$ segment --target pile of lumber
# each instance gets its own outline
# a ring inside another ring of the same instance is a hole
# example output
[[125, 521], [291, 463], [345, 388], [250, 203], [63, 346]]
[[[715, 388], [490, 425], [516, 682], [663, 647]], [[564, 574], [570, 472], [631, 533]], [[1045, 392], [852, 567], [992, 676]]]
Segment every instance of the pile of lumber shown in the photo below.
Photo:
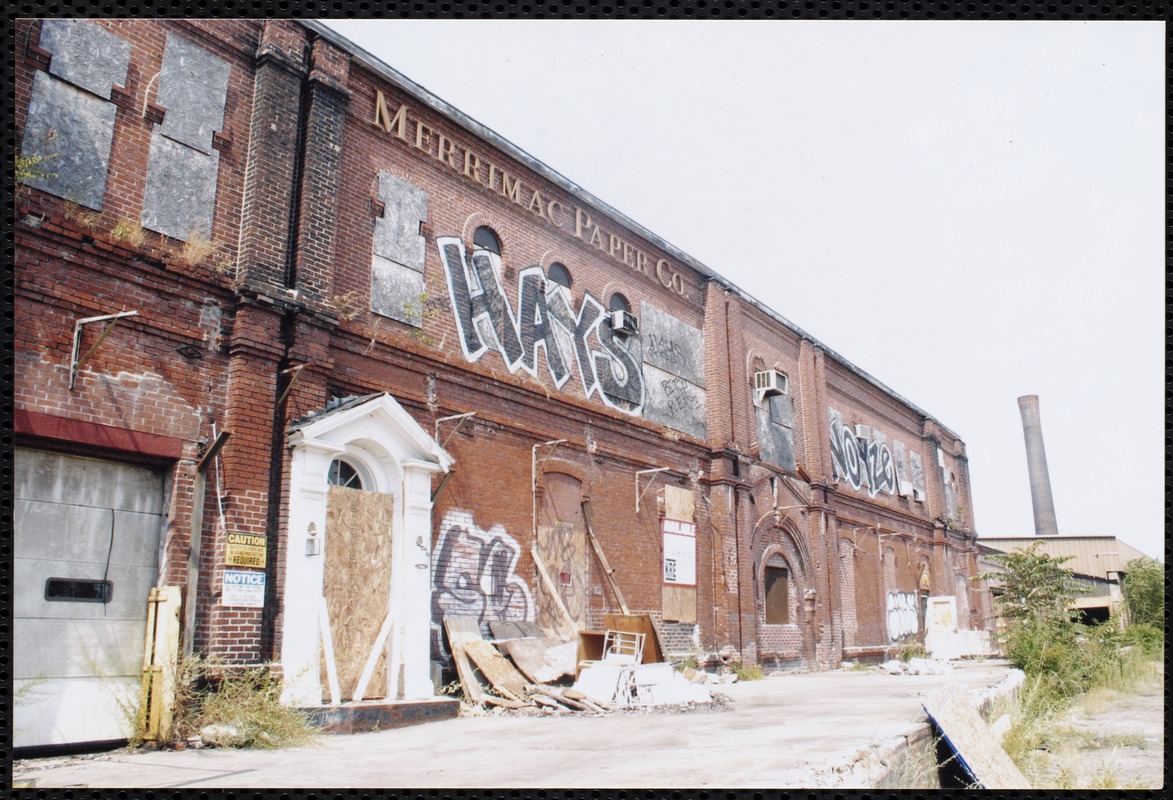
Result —
[[489, 627], [495, 639], [489, 641], [482, 636], [479, 621], [474, 617], [445, 615], [443, 621], [456, 669], [466, 701], [471, 705], [490, 705], [508, 708], [546, 708], [556, 711], [606, 713], [612, 706], [598, 703], [572, 688], [552, 685], [555, 680], [575, 673], [577, 642], [564, 642], [547, 634], [531, 622], [492, 622]]
[[[606, 615], [604, 632], [579, 632], [578, 641], [566, 642], [530, 622], [496, 621], [487, 623], [493, 639], [485, 639], [478, 618], [446, 615], [443, 622], [456, 670], [467, 704], [478, 707], [535, 708], [557, 712], [605, 713], [616, 708], [709, 701], [708, 691], [693, 687], [666, 662], [655, 626], [648, 615]], [[637, 652], [604, 652], [603, 641], [611, 641], [612, 651], [618, 642], [632, 641]], [[573, 686], [557, 685], [568, 677], [576, 680]]]

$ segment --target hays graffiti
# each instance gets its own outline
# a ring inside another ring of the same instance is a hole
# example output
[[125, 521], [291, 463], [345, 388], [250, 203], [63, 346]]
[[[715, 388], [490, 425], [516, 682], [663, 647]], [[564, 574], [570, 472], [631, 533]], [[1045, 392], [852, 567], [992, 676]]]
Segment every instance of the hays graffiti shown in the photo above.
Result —
[[556, 387], [562, 390], [576, 374], [588, 399], [597, 393], [608, 406], [633, 414], [640, 414], [645, 400], [640, 358], [604, 321], [608, 310], [588, 293], [576, 313], [568, 292], [548, 281], [540, 266], [532, 266], [518, 272], [518, 306], [515, 314], [502, 285], [500, 256], [479, 248], [468, 258], [463, 241], [457, 237], [438, 237], [437, 243], [446, 275], [456, 325], [464, 355], [474, 363], [490, 350], [498, 352], [511, 372], [523, 370], [536, 378], [543, 359]]
[[433, 620], [438, 621], [446, 614], [477, 617], [482, 622], [493, 620], [527, 620], [532, 618], [533, 601], [528, 586], [515, 572], [520, 553], [519, 544], [498, 525], [486, 532], [476, 526], [469, 512], [454, 510], [445, 515], [434, 561], [432, 611]]
[[834, 473], [836, 478], [845, 479], [857, 490], [867, 487], [869, 496], [874, 497], [881, 492], [896, 494], [896, 471], [891, 451], [882, 434], [875, 432], [870, 435], [860, 435], [843, 424], [841, 414], [832, 409], [830, 415], [830, 441]]

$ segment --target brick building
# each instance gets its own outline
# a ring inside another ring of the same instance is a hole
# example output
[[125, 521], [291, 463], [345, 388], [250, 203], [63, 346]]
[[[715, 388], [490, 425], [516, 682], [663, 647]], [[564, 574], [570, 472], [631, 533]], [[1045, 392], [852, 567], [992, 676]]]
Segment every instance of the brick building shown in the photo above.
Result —
[[[23, 175], [16, 222], [16, 680], [41, 687], [27, 704], [25, 743], [118, 737], [95, 683], [138, 674], [149, 587], [180, 586], [182, 641], [186, 650], [283, 668], [290, 702], [431, 696], [433, 666], [447, 656], [438, 623], [444, 614], [536, 621], [550, 628], [596, 629], [620, 607], [652, 615], [673, 654], [718, 653], [779, 668], [827, 668], [922, 639], [927, 596], [954, 596], [962, 629], [981, 628], [965, 444], [949, 429], [706, 267], [321, 25], [296, 21], [22, 21], [16, 35], [16, 119]], [[62, 732], [54, 723], [67, 696], [95, 705], [92, 727]], [[592, 534], [614, 571], [610, 582], [592, 543]]]

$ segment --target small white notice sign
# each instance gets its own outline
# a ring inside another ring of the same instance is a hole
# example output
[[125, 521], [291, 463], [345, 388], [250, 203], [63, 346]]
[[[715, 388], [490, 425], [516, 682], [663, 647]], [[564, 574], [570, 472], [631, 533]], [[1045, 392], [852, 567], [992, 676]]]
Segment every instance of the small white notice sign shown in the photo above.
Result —
[[257, 571], [235, 570], [226, 570], [223, 577], [221, 601], [221, 606], [234, 607], [245, 607], [260, 608], [264, 606], [265, 583], [265, 573]]
[[696, 586], [696, 527], [694, 523], [669, 519], [663, 519], [662, 524], [663, 552], [663, 583], [678, 586]]

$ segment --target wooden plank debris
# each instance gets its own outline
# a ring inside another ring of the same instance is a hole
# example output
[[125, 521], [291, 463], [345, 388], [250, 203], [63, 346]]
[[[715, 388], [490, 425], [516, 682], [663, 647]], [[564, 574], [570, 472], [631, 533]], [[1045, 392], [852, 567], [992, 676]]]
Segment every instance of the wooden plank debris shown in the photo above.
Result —
[[486, 694], [476, 677], [472, 666], [464, 650], [466, 642], [480, 639], [479, 624], [476, 618], [445, 615], [442, 620], [447, 635], [455, 666], [467, 699], [472, 702], [478, 704], [485, 702]]
[[525, 679], [496, 649], [490, 642], [479, 639], [464, 642], [464, 651], [480, 670], [495, 691], [509, 698], [520, 701], [525, 699], [529, 685]]
[[505, 651], [521, 673], [534, 684], [541, 684], [555, 681], [564, 675], [573, 675], [576, 667], [576, 645], [550, 637], [526, 637], [493, 642]]
[[923, 703], [923, 707], [957, 757], [960, 764], [973, 780], [975, 788], [991, 790], [1002, 789], [1028, 789], [1032, 787], [998, 742], [978, 712], [964, 688], [956, 684], [950, 684], [930, 694]]
[[503, 640], [512, 639], [524, 638], [528, 635], [523, 632], [520, 626], [516, 621], [506, 620], [492, 620], [488, 624], [495, 641], [499, 642]]

